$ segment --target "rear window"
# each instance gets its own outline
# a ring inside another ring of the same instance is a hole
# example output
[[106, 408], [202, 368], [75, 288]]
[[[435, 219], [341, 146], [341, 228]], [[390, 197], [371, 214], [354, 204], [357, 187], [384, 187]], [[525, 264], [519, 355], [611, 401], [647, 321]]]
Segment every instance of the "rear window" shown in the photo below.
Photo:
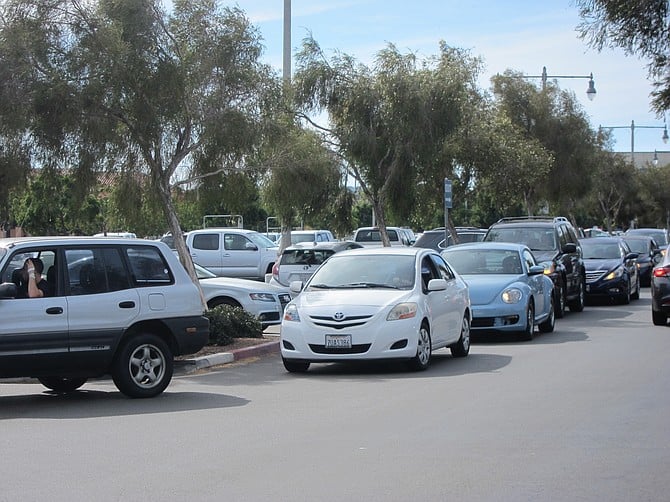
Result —
[[[372, 230], [359, 230], [355, 237], [355, 242], [377, 242], [381, 243], [381, 235], [379, 230], [376, 229]], [[400, 241], [396, 230], [391, 230], [387, 229], [387, 233], [390, 241], [396, 242]]]
[[332, 250], [295, 249], [297, 250], [285, 250], [281, 259], [281, 265], [319, 265], [335, 252]]

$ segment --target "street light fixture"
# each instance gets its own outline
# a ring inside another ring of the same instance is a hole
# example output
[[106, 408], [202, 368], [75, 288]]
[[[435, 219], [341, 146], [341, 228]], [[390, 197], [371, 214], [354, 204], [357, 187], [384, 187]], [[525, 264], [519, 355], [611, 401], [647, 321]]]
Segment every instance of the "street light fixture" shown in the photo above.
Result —
[[658, 166], [659, 162], [658, 153], [666, 153], [664, 154], [670, 153], [670, 151], [666, 151], [654, 150], [654, 156], [652, 162], [655, 167]]
[[632, 120], [630, 126], [599, 126], [600, 130], [604, 128], [609, 129], [631, 129], [631, 163], [635, 164], [634, 163], [634, 137], [635, 129], [663, 129], [662, 140], [666, 144], [670, 138], [668, 134], [667, 125], [664, 118], [664, 126], [643, 126], [635, 125], [634, 120]]
[[592, 72], [590, 75], [548, 75], [547, 72], [546, 66], [543, 66], [542, 73], [541, 75], [524, 75], [520, 78], [540, 78], [542, 82], [542, 89], [545, 90], [547, 82], [549, 78], [584, 78], [589, 79], [588, 87], [586, 93], [589, 100], [591, 101], [596, 97], [596, 93], [595, 85]]

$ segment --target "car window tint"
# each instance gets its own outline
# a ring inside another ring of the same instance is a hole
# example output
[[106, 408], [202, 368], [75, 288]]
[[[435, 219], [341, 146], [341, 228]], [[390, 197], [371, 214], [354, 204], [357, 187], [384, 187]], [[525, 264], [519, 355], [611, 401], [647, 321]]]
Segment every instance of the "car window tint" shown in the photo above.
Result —
[[[252, 242], [243, 235], [239, 234], [228, 233], [224, 235], [224, 249], [229, 250], [244, 250], [251, 249], [251, 247], [255, 247]], [[251, 246], [247, 246], [248, 243]]]
[[171, 283], [172, 280], [170, 271], [159, 251], [155, 248], [151, 247], [127, 247], [126, 252], [135, 284], [139, 286], [150, 286]]
[[208, 250], [215, 250], [219, 249], [219, 234], [198, 234], [194, 235], [192, 247], [193, 249]]
[[430, 255], [430, 258], [433, 262], [437, 270], [440, 277], [448, 281], [453, 279], [454, 275], [447, 265], [441, 257], [436, 255]]
[[69, 291], [71, 295], [84, 295], [101, 293], [107, 291], [107, 280], [105, 272], [104, 257], [101, 249], [90, 248], [88, 249], [69, 249], [65, 250], [65, 257], [68, 279]]

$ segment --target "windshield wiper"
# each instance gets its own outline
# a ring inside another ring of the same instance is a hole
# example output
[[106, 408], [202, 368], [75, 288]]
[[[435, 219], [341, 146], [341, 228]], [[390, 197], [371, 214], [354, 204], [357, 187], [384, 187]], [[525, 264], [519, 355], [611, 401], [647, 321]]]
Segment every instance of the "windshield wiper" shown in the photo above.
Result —
[[337, 286], [337, 288], [377, 288], [396, 289], [400, 289], [397, 287], [392, 285], [379, 283], [363, 282], [354, 283], [344, 284]]
[[329, 289], [337, 287], [338, 286], [332, 286], [327, 284], [321, 283], [319, 284], [310, 284], [310, 287], [321, 289]]

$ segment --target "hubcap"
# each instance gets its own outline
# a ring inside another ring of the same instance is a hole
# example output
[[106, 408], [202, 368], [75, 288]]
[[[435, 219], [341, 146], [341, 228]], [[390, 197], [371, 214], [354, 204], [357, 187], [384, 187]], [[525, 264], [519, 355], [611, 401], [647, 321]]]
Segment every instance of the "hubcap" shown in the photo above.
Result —
[[468, 350], [470, 345], [470, 325], [468, 320], [469, 319], [465, 318], [463, 319], [461, 335], [462, 339], [462, 345], [463, 349]]
[[129, 360], [129, 369], [131, 377], [137, 385], [146, 388], [150, 388], [155, 386], [160, 383], [165, 373], [166, 362], [163, 354], [155, 345], [145, 344], [136, 348]]
[[427, 330], [423, 326], [420, 330], [419, 335], [417, 353], [418, 358], [422, 365], [426, 365], [430, 357], [430, 338]]

